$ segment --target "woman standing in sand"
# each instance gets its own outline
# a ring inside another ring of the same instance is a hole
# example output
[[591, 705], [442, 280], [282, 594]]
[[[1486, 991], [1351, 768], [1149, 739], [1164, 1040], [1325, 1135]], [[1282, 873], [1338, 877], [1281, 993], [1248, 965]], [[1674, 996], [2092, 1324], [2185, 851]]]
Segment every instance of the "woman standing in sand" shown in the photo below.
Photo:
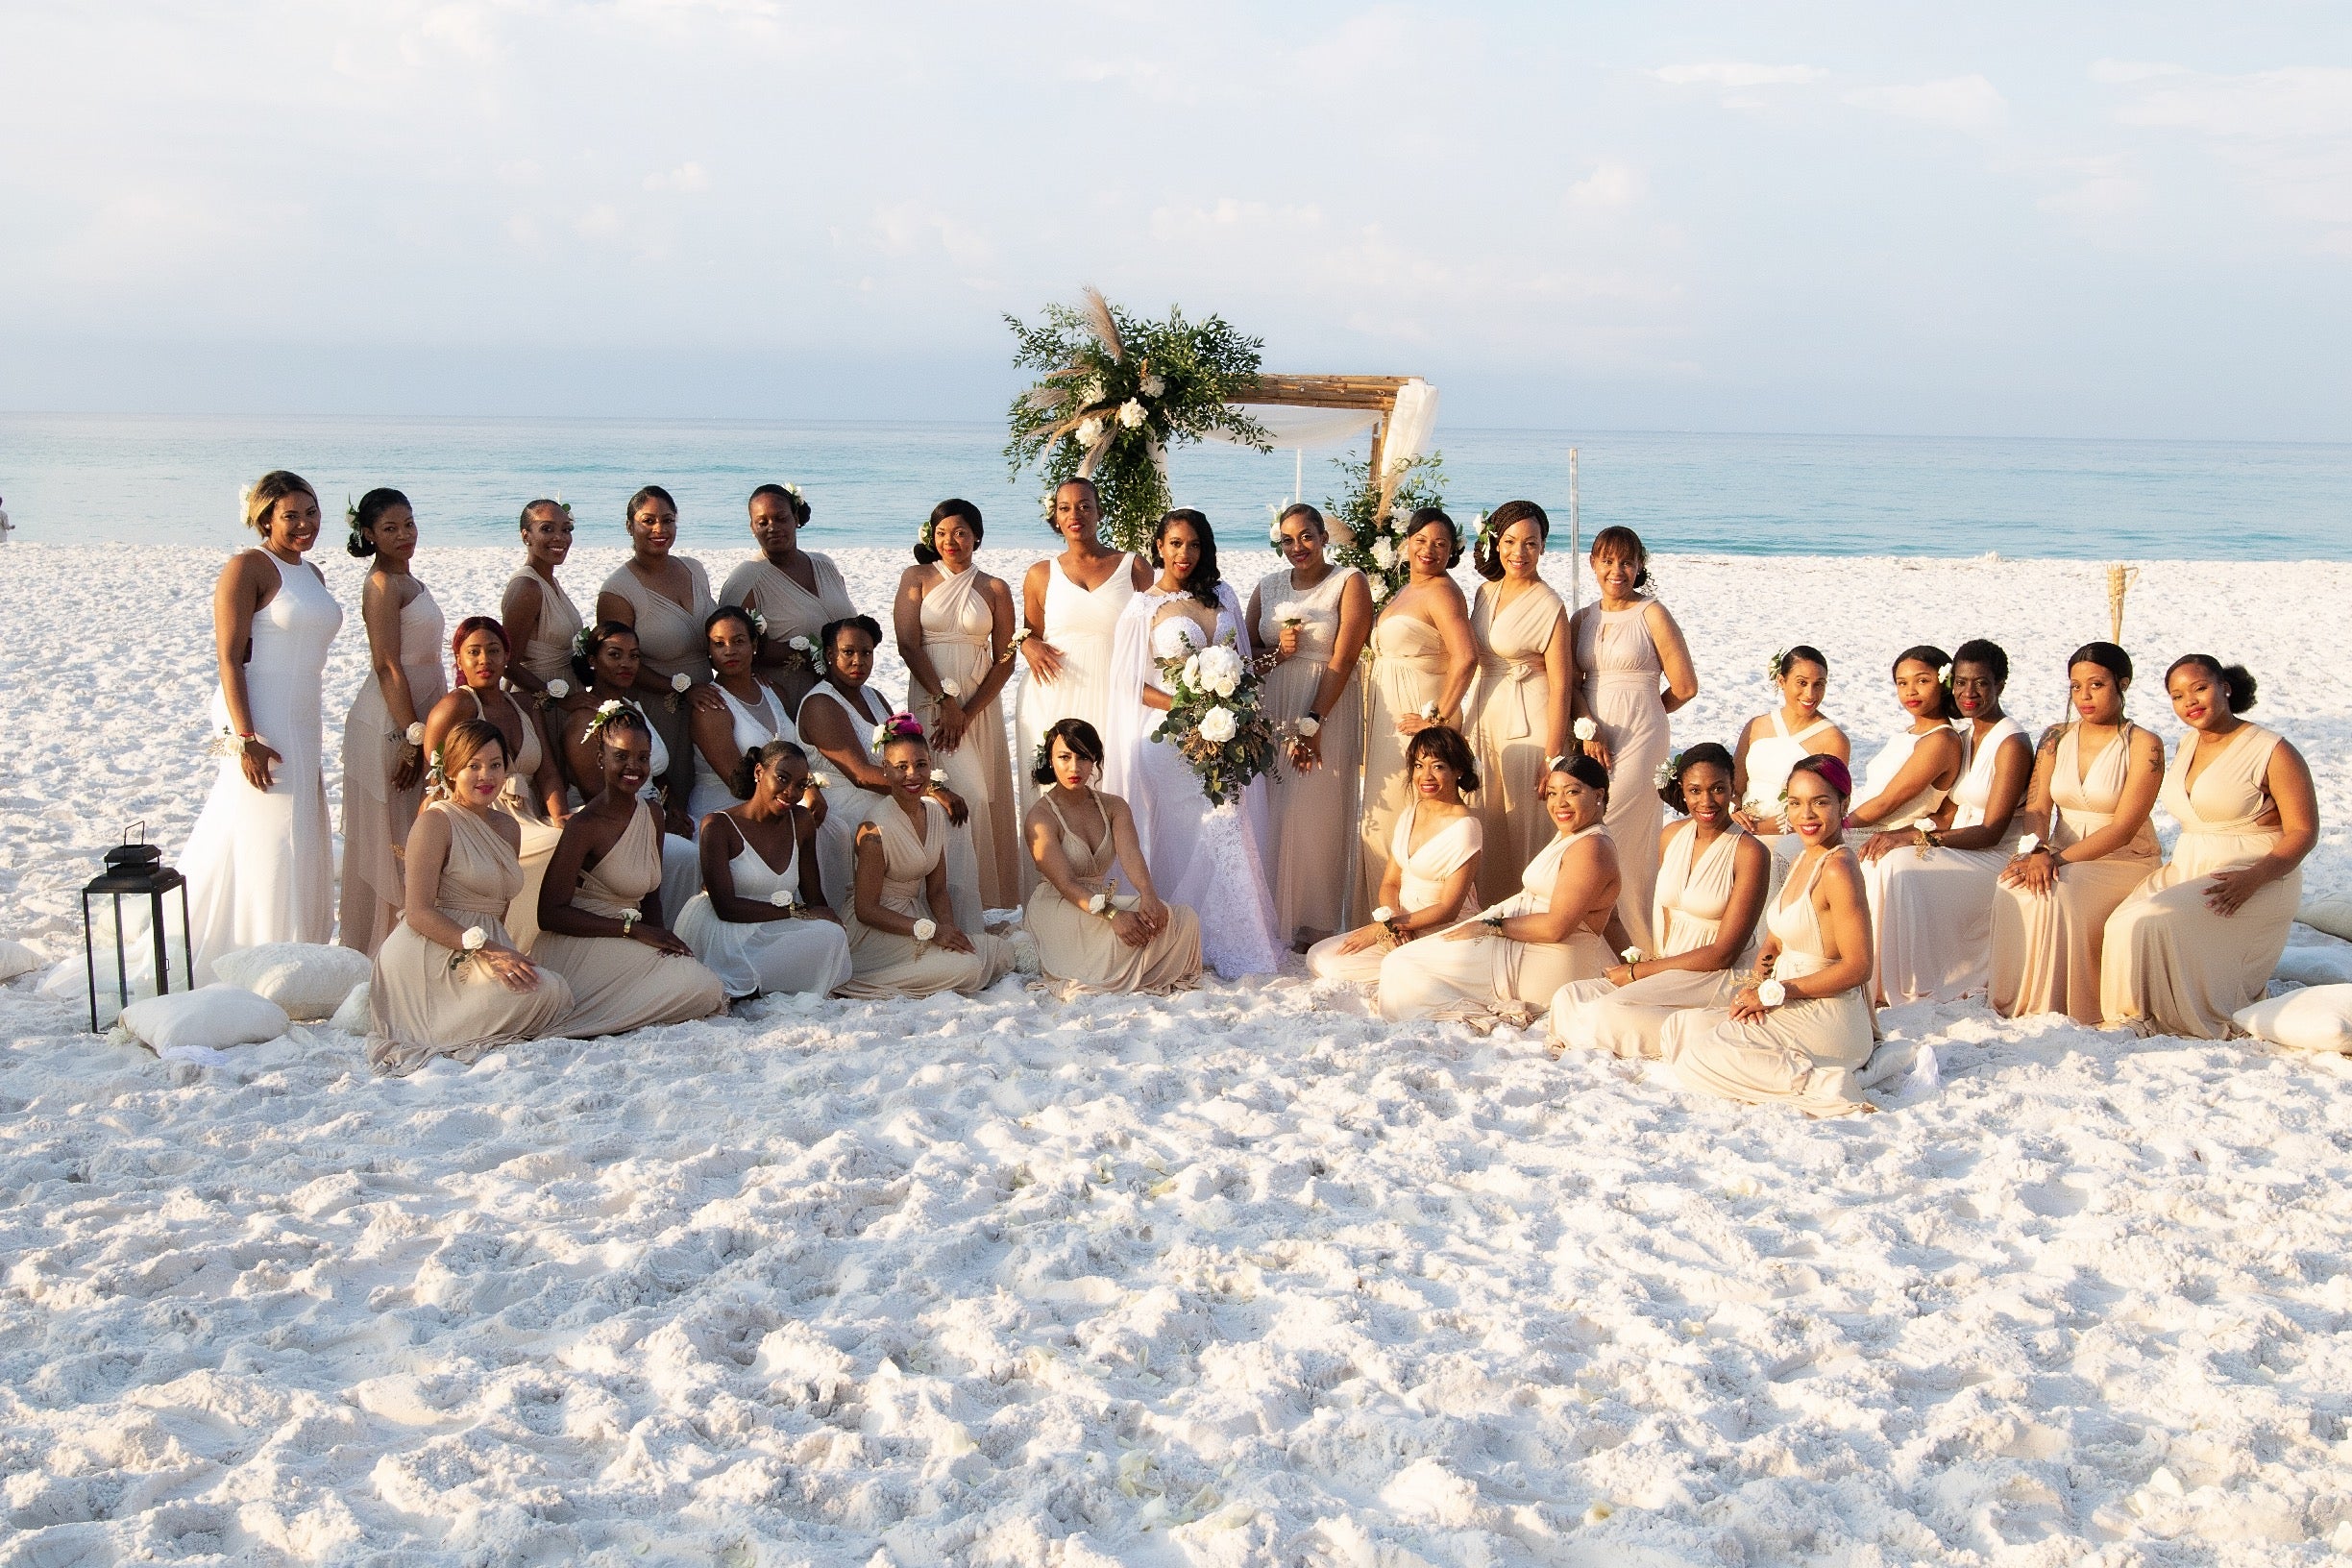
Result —
[[1501, 505], [1488, 517], [1473, 550], [1473, 565], [1483, 579], [1469, 617], [1480, 669], [1470, 698], [1467, 733], [1483, 785], [1475, 802], [1488, 850], [1481, 865], [1481, 897], [1491, 904], [1510, 895], [1519, 870], [1541, 849], [1553, 830], [1538, 788], [1549, 758], [1566, 752], [1570, 738], [1570, 706], [1577, 679], [1564, 604], [1539, 575], [1549, 530], [1548, 516], [1531, 501], [1511, 501]]
[[2237, 1032], [2232, 1014], [2264, 995], [2300, 902], [2302, 863], [2316, 843], [2316, 796], [2307, 763], [2295, 747], [2274, 732], [2239, 717], [2256, 704], [2257, 683], [2247, 669], [2196, 652], [2174, 661], [2165, 679], [2176, 714], [2188, 727], [2161, 788], [2159, 800], [2183, 827], [2170, 861], [2122, 902], [2106, 922], [2101, 958], [2101, 1003], [2106, 1021], [2149, 1032], [2217, 1040]]
[[829, 556], [801, 550], [796, 537], [814, 510], [796, 485], [764, 482], [750, 494], [747, 503], [749, 529], [759, 552], [731, 570], [721, 587], [720, 601], [758, 612], [765, 625], [755, 665], [760, 677], [776, 686], [788, 712], [796, 712], [802, 698], [822, 677], [822, 659], [817, 645], [823, 625], [858, 613], [840, 572]]
[[894, 637], [910, 675], [908, 709], [927, 729], [936, 764], [968, 806], [980, 900], [984, 908], [1009, 909], [1021, 901], [1022, 867], [1013, 774], [999, 697], [1012, 673], [1015, 605], [1009, 585], [976, 567], [976, 551], [984, 535], [981, 512], [968, 502], [950, 499], [935, 506], [913, 551], [917, 564], [901, 574], [894, 604]]
[[244, 522], [260, 535], [260, 546], [233, 556], [217, 580], [212, 603], [219, 683], [210, 707], [221, 764], [181, 860], [189, 887], [189, 924], [197, 986], [212, 983], [214, 962], [230, 950], [270, 943], [330, 941], [334, 918], [331, 838], [323, 771], [322, 676], [328, 649], [341, 626], [344, 615], [317, 569], [303, 558], [320, 534], [320, 508], [313, 489], [296, 474], [273, 470], [247, 492]]
[[508, 669], [508, 679], [516, 689], [559, 701], [573, 691], [570, 664], [574, 642], [584, 624], [577, 608], [556, 579], [556, 571], [567, 558], [574, 537], [574, 522], [567, 504], [540, 498], [522, 509], [520, 527], [527, 560], [504, 587], [500, 615], [509, 649], [519, 649]]
[[439, 661], [446, 625], [431, 593], [409, 570], [419, 534], [408, 500], [398, 489], [379, 488], [368, 491], [350, 514], [349, 554], [376, 562], [363, 586], [362, 612], [370, 649], [371, 674], [361, 682], [347, 718], [343, 753], [343, 841], [340, 942], [371, 956], [398, 919], [404, 900], [404, 879], [400, 857], [423, 797], [425, 716], [448, 689]]
[[1668, 716], [1696, 698], [1699, 682], [1678, 625], [1653, 594], [1645, 545], [1631, 528], [1611, 526], [1596, 535], [1588, 557], [1601, 599], [1580, 608], [1570, 624], [1575, 668], [1580, 674], [1574, 715], [1581, 735], [1589, 719], [1593, 732], [1580, 747], [1626, 786], [1612, 791], [1608, 831], [1617, 844], [1623, 876], [1618, 915], [1634, 944], [1649, 951], [1656, 943], [1650, 924], [1664, 806], [1649, 781], [1672, 749]]
[[1422, 507], [1409, 515], [1401, 545], [1409, 575], [1406, 585], [1382, 607], [1372, 634], [1371, 710], [1364, 740], [1363, 800], [1358, 822], [1360, 863], [1354, 908], [1367, 914], [1377, 904], [1395, 822], [1414, 801], [1407, 756], [1411, 737], [1432, 724], [1459, 730], [1462, 705], [1479, 664], [1465, 599], [1449, 574], [1463, 554], [1459, 531], [1449, 516], [1436, 507]]
[[1850, 742], [1841, 727], [1820, 712], [1826, 689], [1829, 669], [1825, 655], [1809, 645], [1800, 644], [1774, 655], [1767, 674], [1781, 700], [1774, 711], [1749, 720], [1733, 750], [1734, 819], [1742, 829], [1755, 836], [1775, 857], [1775, 887], [1803, 846], [1786, 828], [1780, 796], [1794, 765], [1807, 755], [1831, 755], [1851, 766]]
[[633, 551], [630, 559], [607, 577], [597, 598], [597, 620], [627, 626], [636, 634], [641, 660], [636, 685], [643, 714], [655, 728], [671, 757], [684, 760], [691, 750], [688, 693], [710, 678], [703, 625], [716, 604], [700, 561], [673, 553], [678, 530], [677, 508], [666, 489], [649, 484], [632, 495], [625, 514]]

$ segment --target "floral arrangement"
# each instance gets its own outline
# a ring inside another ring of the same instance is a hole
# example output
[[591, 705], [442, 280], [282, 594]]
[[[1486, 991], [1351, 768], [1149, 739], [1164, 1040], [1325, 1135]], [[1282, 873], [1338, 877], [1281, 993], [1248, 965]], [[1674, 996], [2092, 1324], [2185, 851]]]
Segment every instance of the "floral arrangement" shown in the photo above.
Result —
[[1031, 465], [1041, 467], [1048, 509], [1054, 489], [1073, 478], [1095, 482], [1112, 540], [1123, 551], [1145, 549], [1151, 528], [1172, 504], [1163, 466], [1166, 448], [1216, 432], [1266, 452], [1271, 442], [1263, 427], [1229, 403], [1260, 374], [1262, 340], [1244, 336], [1217, 315], [1194, 324], [1173, 308], [1165, 322], [1143, 321], [1120, 312], [1090, 287], [1080, 308], [1049, 304], [1042, 324], [1033, 329], [1009, 314], [1005, 319], [1018, 340], [1015, 364], [1040, 372], [1040, 380], [1009, 405], [1006, 455], [1015, 478]]
[[1228, 638], [1191, 654], [1160, 660], [1160, 669], [1169, 688], [1171, 705], [1153, 740], [1177, 747], [1201, 779], [1205, 795], [1216, 805], [1235, 801], [1249, 782], [1273, 768], [1277, 742], [1275, 726], [1260, 710], [1262, 677]]
[[1344, 496], [1327, 498], [1324, 507], [1328, 521], [1337, 527], [1334, 556], [1337, 563], [1358, 569], [1367, 576], [1376, 610], [1404, 586], [1410, 573], [1402, 552], [1404, 524], [1413, 511], [1424, 506], [1442, 506], [1444, 478], [1441, 453], [1432, 453], [1392, 468], [1393, 482], [1383, 509], [1383, 486], [1371, 473], [1369, 456], [1334, 459], [1348, 487]]

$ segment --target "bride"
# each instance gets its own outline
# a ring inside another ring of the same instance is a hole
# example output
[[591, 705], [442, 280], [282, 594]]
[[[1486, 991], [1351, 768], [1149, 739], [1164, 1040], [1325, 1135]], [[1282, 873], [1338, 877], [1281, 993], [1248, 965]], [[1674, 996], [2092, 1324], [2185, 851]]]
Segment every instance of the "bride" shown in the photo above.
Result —
[[1162, 898], [1198, 911], [1204, 959], [1222, 977], [1279, 971], [1286, 946], [1278, 940], [1262, 846], [1267, 842], [1265, 786], [1253, 781], [1236, 803], [1217, 805], [1208, 797], [1200, 777], [1179, 750], [1153, 738], [1170, 702], [1160, 663], [1226, 641], [1247, 659], [1252, 646], [1237, 595], [1219, 578], [1213, 534], [1204, 514], [1182, 507], [1166, 514], [1153, 531], [1150, 555], [1160, 571], [1149, 588], [1132, 598], [1115, 626], [1112, 668], [1115, 693], [1111, 707], [1105, 773], [1107, 791], [1129, 801], [1145, 859]]

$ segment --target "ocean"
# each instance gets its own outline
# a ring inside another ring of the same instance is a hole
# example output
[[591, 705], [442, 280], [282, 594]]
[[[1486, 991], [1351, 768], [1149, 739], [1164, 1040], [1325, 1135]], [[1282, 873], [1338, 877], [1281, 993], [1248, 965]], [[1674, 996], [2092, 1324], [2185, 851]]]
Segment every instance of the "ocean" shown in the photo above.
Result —
[[[55, 415], [0, 413], [0, 495], [22, 541], [235, 543], [240, 487], [269, 467], [291, 467], [316, 484], [332, 518], [344, 501], [380, 483], [402, 488], [415, 504], [426, 535], [479, 544], [511, 538], [524, 502], [555, 493], [572, 502], [585, 538], [619, 543], [625, 499], [641, 483], [660, 482], [677, 498], [689, 553], [743, 542], [746, 496], [760, 481], [792, 479], [813, 502], [812, 545], [908, 541], [935, 501], [962, 495], [995, 523], [992, 545], [1045, 546], [1035, 476], [1009, 482], [995, 426], [878, 423]], [[1433, 444], [1444, 459], [1448, 506], [1463, 517], [1519, 496], [1538, 501], [1565, 531], [1570, 449], [1578, 449], [1583, 536], [1613, 523], [1634, 527], [1657, 551], [2083, 558], [2352, 559], [2352, 445], [1797, 435], [1449, 429], [1441, 421]], [[1203, 509], [1226, 535], [1261, 540], [1271, 510], [1302, 489], [1318, 505], [1339, 487], [1333, 450], [1265, 453], [1210, 445], [1176, 451], [1171, 471], [1178, 501]]]

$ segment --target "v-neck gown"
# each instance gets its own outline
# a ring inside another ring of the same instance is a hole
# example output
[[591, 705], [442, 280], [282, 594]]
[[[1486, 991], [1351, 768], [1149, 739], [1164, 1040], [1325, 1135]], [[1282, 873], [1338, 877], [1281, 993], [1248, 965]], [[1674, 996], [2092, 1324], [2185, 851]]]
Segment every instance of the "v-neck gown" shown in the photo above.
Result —
[[[1286, 750], [1265, 779], [1271, 842], [1265, 846], [1275, 880], [1271, 892], [1278, 934], [1294, 942], [1303, 934], [1319, 936], [1339, 930], [1343, 915], [1348, 841], [1354, 829], [1362, 742], [1362, 703], [1356, 671], [1320, 723], [1321, 766], [1303, 773], [1291, 767]], [[1297, 652], [1267, 674], [1261, 695], [1261, 712], [1280, 726], [1294, 726], [1316, 701], [1339, 632], [1341, 602], [1348, 582], [1362, 576], [1356, 569], [1335, 566], [1310, 590], [1293, 589], [1287, 566], [1262, 576], [1257, 588], [1261, 618], [1254, 630], [1255, 646], [1262, 649], [1278, 646], [1286, 611], [1299, 623]]]
[[[564, 1036], [580, 1039], [621, 1034], [644, 1027], [699, 1019], [725, 1011], [726, 993], [721, 978], [693, 956], [664, 953], [629, 936], [581, 937], [542, 929], [530, 952], [536, 962], [568, 981], [575, 1004], [560, 1025]], [[590, 914], [613, 919], [635, 907], [662, 882], [661, 829], [657, 808], [640, 802], [626, 829], [605, 856], [582, 872], [572, 904]]]
[[[1025, 907], [1024, 926], [1036, 940], [1041, 974], [1068, 993], [1087, 992], [1168, 992], [1194, 982], [1203, 968], [1200, 924], [1194, 910], [1169, 902], [1167, 923], [1158, 935], [1139, 948], [1119, 941], [1108, 918], [1070, 903], [1052, 883], [1041, 877]], [[1111, 894], [1114, 908], [1132, 910], [1139, 899], [1118, 894], [1114, 873], [1116, 852], [1106, 823], [1100, 845], [1090, 845], [1047, 794], [1041, 800], [1055, 822], [1064, 854], [1082, 892]]]
[[[1563, 943], [1525, 943], [1483, 931], [1462, 941], [1449, 941], [1441, 931], [1389, 950], [1381, 967], [1378, 1004], [1382, 1016], [1395, 1022], [1436, 1017], [1470, 1018], [1492, 1014], [1505, 1004], [1544, 1007], [1565, 983], [1603, 975], [1611, 960], [1607, 944], [1598, 932], [1580, 924]], [[1606, 830], [1599, 824], [1557, 837], [1525, 869], [1519, 893], [1482, 913], [1507, 917], [1547, 913], [1562, 859], [1573, 845]]]
[[[1564, 1045], [1605, 1050], [1624, 1058], [1657, 1058], [1664, 1023], [1679, 1010], [1730, 1006], [1753, 959], [1754, 942], [1726, 968], [1661, 970], [1620, 988], [1605, 977], [1577, 981], [1559, 990], [1552, 1003], [1550, 1038]], [[1695, 827], [1686, 821], [1673, 834], [1664, 852], [1654, 896], [1653, 923], [1660, 943], [1656, 956], [1668, 959], [1716, 943], [1733, 893], [1738, 848], [1746, 834], [1735, 826], [1722, 833], [1694, 863]]]
[[1571, 624], [1576, 663], [1586, 710], [1594, 719], [1612, 758], [1605, 824], [1616, 846], [1622, 883], [1617, 914], [1636, 945], [1648, 950], [1656, 943], [1649, 923], [1658, 868], [1658, 842], [1664, 823], [1664, 806], [1652, 778], [1672, 750], [1671, 731], [1662, 693], [1663, 664], [1645, 619], [1652, 600], [1645, 600], [1614, 612], [1596, 603], [1584, 606]]
[[1478, 873], [1482, 898], [1492, 903], [1509, 895], [1519, 871], [1556, 832], [1539, 789], [1550, 708], [1546, 660], [1554, 635], [1559, 634], [1563, 605], [1553, 588], [1538, 580], [1503, 604], [1501, 582], [1481, 585], [1470, 617], [1480, 666], [1467, 706], [1465, 730], [1477, 766], [1481, 786], [1470, 801], [1483, 827], [1486, 851]]
[[1370, 709], [1363, 739], [1362, 806], [1357, 825], [1360, 841], [1357, 883], [1348, 919], [1360, 924], [1377, 905], [1385, 869], [1384, 855], [1396, 823], [1412, 800], [1405, 755], [1412, 738], [1397, 730], [1398, 721], [1414, 716], [1442, 697], [1447, 666], [1443, 640], [1433, 625], [1393, 609], [1377, 621], [1371, 637]]
[[[1433, 907], [1442, 896], [1445, 882], [1483, 847], [1483, 828], [1476, 814], [1466, 812], [1436, 830], [1415, 850], [1411, 843], [1420, 804], [1417, 800], [1399, 816], [1389, 845], [1389, 860], [1401, 868], [1398, 909], [1408, 915]], [[1307, 954], [1308, 967], [1314, 977], [1364, 985], [1378, 984], [1383, 964], [1392, 947], [1384, 941], [1350, 953], [1339, 950], [1350, 933], [1340, 932], [1316, 943]], [[1449, 924], [1476, 912], [1481, 904], [1475, 883], [1466, 888], [1457, 907], [1445, 913]], [[1367, 922], [1376, 904], [1365, 911]]]
[[[980, 901], [986, 908], [1010, 909], [1020, 902], [1023, 866], [1001, 695], [977, 710], [967, 708], [969, 723], [955, 749], [934, 752], [934, 765], [948, 773], [948, 784], [967, 803]], [[922, 646], [939, 675], [967, 700], [992, 669], [994, 617], [976, 567], [949, 575], [942, 564], [942, 576], [923, 595], [919, 610]], [[910, 686], [910, 710], [929, 732], [935, 725], [938, 703], [930, 694]]]
[[[1048, 559], [1041, 637], [1063, 656], [1057, 677], [1045, 681], [1023, 660], [1015, 705], [1015, 745], [1011, 762], [1016, 787], [1015, 822], [1023, 821], [1042, 788], [1032, 777], [1037, 750], [1046, 730], [1063, 718], [1083, 718], [1107, 741], [1113, 701], [1133, 699], [1133, 693], [1117, 694], [1114, 670], [1114, 645], [1119, 621], [1133, 596], [1133, 557], [1121, 553], [1106, 579], [1089, 591], [1066, 576], [1059, 557]], [[1038, 881], [1034, 866], [1024, 854], [1018, 869], [1024, 894]]]
[[[955, 952], [932, 942], [865, 924], [857, 919], [853, 893], [842, 911], [848, 933], [853, 975], [839, 991], [843, 996], [870, 998], [918, 997], [950, 991], [970, 994], [987, 988], [1014, 968], [1013, 950], [1006, 939], [956, 922], [972, 943], [972, 952]], [[919, 839], [906, 813], [891, 800], [870, 816], [885, 858], [880, 905], [911, 919], [939, 919], [942, 912], [932, 909], [926, 891], [929, 872], [941, 863], [947, 838], [946, 813], [935, 800], [922, 800], [926, 827]]]
[[[2132, 840], [2101, 858], [2062, 863], [2048, 891], [2036, 893], [1997, 883], [1992, 909], [1993, 952], [1989, 1000], [2006, 1017], [2060, 1012], [2091, 1026], [2100, 1023], [2099, 980], [2106, 920], [2161, 863], [2153, 822], [2144, 821]], [[2058, 743], [2052, 762], [2050, 791], [2057, 810], [2050, 844], [2065, 850], [2109, 826], [2125, 792], [2134, 726], [2126, 723], [2085, 770], [2080, 761], [2078, 725], [2070, 724]]]

